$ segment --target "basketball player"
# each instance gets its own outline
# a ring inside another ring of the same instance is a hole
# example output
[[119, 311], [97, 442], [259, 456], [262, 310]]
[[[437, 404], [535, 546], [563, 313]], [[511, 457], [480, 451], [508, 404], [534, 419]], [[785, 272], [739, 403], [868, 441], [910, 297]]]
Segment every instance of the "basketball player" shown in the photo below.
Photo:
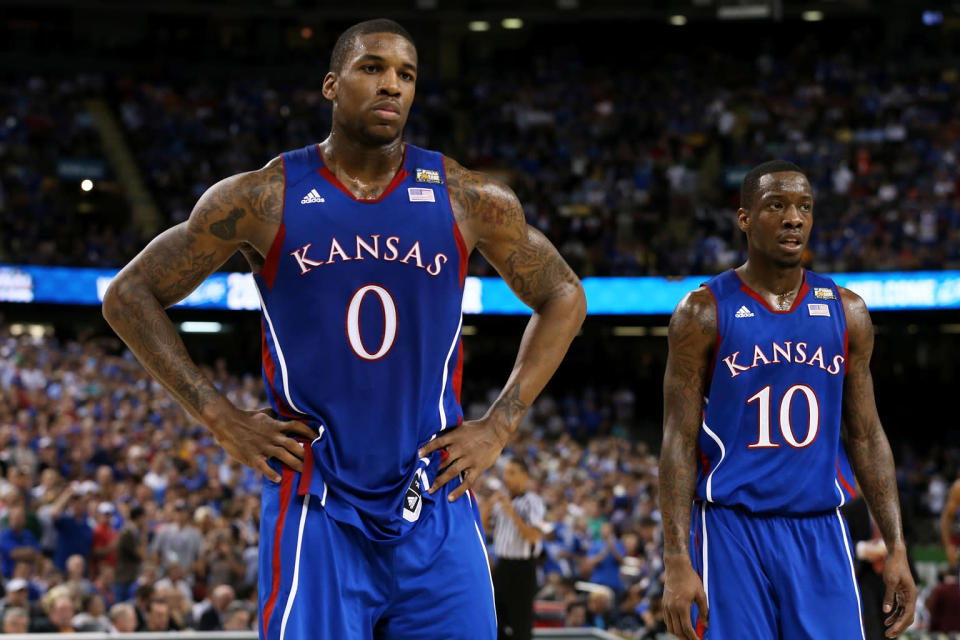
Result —
[[941, 539], [946, 553], [948, 565], [956, 569], [958, 558], [958, 542], [960, 542], [960, 535], [958, 535], [958, 526], [960, 522], [960, 479], [957, 479], [950, 488], [940, 519]]
[[[261, 638], [448, 638], [492, 640], [496, 635], [492, 586], [471, 485], [492, 465], [521, 418], [559, 364], [585, 315], [585, 299], [578, 279], [543, 235], [527, 226], [518, 200], [508, 188], [437, 153], [403, 143], [402, 132], [414, 95], [418, 69], [417, 51], [408, 32], [390, 20], [374, 20], [355, 25], [339, 37], [321, 91], [333, 104], [331, 132], [325, 141], [282, 154], [257, 171], [231, 176], [208, 189], [185, 222], [162, 233], [115, 278], [104, 299], [104, 315], [142, 363], [235, 459], [263, 472], [259, 594]], [[262, 304], [263, 374], [273, 411], [246, 412], [233, 407], [192, 361], [163, 309], [184, 298], [238, 249], [251, 263]], [[479, 249], [533, 312], [504, 390], [482, 419], [463, 423], [459, 399], [461, 379], [461, 306], [468, 255]]]
[[[754, 168], [743, 180], [738, 223], [748, 242], [748, 262], [711, 280], [682, 299], [671, 319], [665, 382], [664, 439], [660, 462], [661, 502], [665, 541], [665, 618], [670, 631], [682, 638], [720, 640], [758, 638], [845, 640], [864, 637], [849, 535], [838, 509], [855, 495], [853, 470], [889, 551], [883, 574], [886, 635], [893, 638], [912, 624], [917, 591], [907, 565], [892, 454], [876, 411], [869, 365], [873, 343], [872, 323], [863, 301], [855, 294], [800, 266], [813, 221], [813, 197], [807, 177], [792, 163], [773, 161]], [[841, 421], [846, 422], [846, 441], [841, 443]]]

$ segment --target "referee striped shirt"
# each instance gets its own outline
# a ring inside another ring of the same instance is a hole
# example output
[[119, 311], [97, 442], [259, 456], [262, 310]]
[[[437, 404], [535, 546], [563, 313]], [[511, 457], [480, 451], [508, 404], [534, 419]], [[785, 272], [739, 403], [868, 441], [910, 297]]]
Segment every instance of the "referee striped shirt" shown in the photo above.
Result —
[[[515, 559], [528, 559], [535, 558], [539, 555], [541, 548], [541, 542], [531, 543], [521, 534], [513, 518], [497, 502], [491, 510], [491, 517], [494, 531], [493, 535], [494, 551], [498, 558]], [[536, 493], [528, 492], [513, 498], [511, 502], [518, 516], [526, 523], [538, 529], [542, 529], [546, 510], [543, 500]]]

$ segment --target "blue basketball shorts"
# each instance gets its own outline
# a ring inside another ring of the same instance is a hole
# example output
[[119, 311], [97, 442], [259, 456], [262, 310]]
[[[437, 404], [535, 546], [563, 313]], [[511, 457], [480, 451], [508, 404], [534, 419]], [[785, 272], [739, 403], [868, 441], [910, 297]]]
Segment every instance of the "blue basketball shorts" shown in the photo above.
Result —
[[700, 502], [694, 506], [690, 538], [691, 560], [704, 584], [709, 610], [709, 625], [705, 631], [699, 622], [696, 604], [692, 609], [693, 623], [699, 637], [709, 640], [773, 639], [790, 640], [864, 640], [859, 592], [855, 576], [850, 536], [845, 522], [839, 511], [800, 517], [751, 514], [741, 510]]
[[259, 581], [259, 640], [394, 640], [414, 638], [441, 638], [455, 640], [496, 640], [496, 623], [492, 583], [477, 505], [469, 492], [453, 503], [448, 503], [445, 496], [458, 485], [455, 479], [440, 490], [435, 508], [404, 539], [389, 543], [372, 542], [360, 530], [329, 518], [317, 496], [298, 495], [299, 474], [284, 467], [280, 484], [265, 479], [261, 502]]

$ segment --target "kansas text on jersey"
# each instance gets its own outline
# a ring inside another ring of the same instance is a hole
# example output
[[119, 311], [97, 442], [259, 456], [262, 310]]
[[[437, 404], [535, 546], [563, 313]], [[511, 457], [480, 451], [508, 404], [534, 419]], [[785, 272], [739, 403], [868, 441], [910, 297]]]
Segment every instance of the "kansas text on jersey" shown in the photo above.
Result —
[[854, 496], [853, 477], [840, 436], [842, 395], [847, 353], [847, 331], [842, 302], [835, 284], [830, 279], [808, 271], [791, 310], [775, 311], [731, 269], [705, 283], [716, 301], [718, 329], [715, 357], [699, 440], [700, 457], [697, 497], [709, 502], [746, 509], [754, 513], [805, 514], [830, 511]]
[[[466, 269], [466, 248], [454, 218], [445, 185], [442, 155], [407, 145], [401, 170], [377, 200], [357, 200], [325, 166], [315, 144], [283, 155], [286, 185], [282, 223], [262, 270], [254, 276], [261, 298], [263, 329], [263, 374], [272, 406], [283, 417], [304, 421], [317, 430], [317, 438], [308, 449], [299, 492], [315, 494], [331, 517], [358, 527], [373, 540], [402, 538], [431, 509], [433, 498], [424, 491], [436, 476], [439, 451], [430, 459], [417, 459], [417, 449], [440, 431], [463, 421], [459, 400], [462, 358], [460, 339], [462, 290]], [[421, 175], [438, 176], [436, 182], [417, 181]]]

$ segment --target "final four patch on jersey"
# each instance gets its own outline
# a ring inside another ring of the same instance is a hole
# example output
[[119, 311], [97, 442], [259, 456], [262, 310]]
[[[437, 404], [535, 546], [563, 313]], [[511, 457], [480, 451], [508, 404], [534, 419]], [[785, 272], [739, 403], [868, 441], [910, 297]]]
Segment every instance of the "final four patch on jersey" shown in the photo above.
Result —
[[409, 202], [435, 202], [435, 194], [433, 189], [428, 188], [408, 187]]
[[822, 287], [815, 287], [813, 291], [814, 291], [814, 298], [821, 300], [835, 300], [836, 296], [834, 290], [830, 288]]
[[809, 303], [808, 306], [809, 316], [821, 316], [830, 317], [830, 310], [828, 305], [819, 303]]
[[432, 184], [443, 184], [439, 171], [430, 169], [416, 168], [415, 178], [416, 182]]

